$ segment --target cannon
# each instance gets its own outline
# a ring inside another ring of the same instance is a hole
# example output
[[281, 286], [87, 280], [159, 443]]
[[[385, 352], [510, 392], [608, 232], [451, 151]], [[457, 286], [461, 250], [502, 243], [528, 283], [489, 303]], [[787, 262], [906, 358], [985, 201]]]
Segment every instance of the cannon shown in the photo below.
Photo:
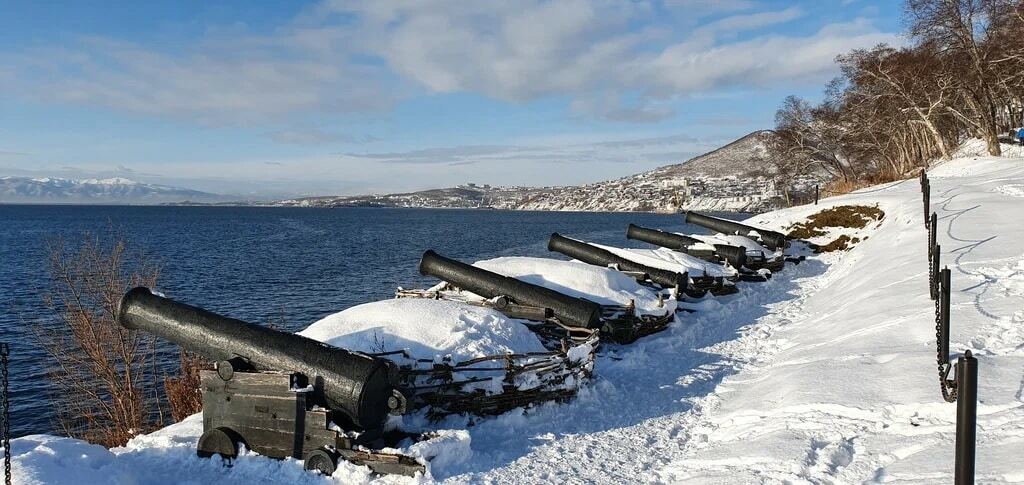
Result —
[[560, 253], [586, 263], [604, 267], [615, 266], [619, 271], [634, 273], [640, 281], [648, 280], [665, 288], [672, 288], [680, 290], [686, 289], [688, 281], [687, 274], [655, 268], [634, 262], [601, 248], [576, 240], [564, 237], [557, 233], [553, 233], [550, 237], [548, 243], [548, 250]]
[[601, 327], [602, 308], [599, 304], [585, 299], [569, 296], [547, 288], [495, 273], [455, 260], [444, 257], [431, 250], [427, 250], [422, 257], [418, 268], [422, 275], [435, 277], [486, 298], [510, 299], [517, 304], [544, 309], [550, 309], [552, 315], [565, 325], [595, 329]]
[[691, 211], [687, 211], [684, 216], [685, 222], [694, 224], [725, 234], [735, 234], [745, 236], [755, 233], [759, 237], [766, 247], [774, 251], [775, 250], [785, 249], [788, 245], [787, 237], [779, 232], [761, 229], [733, 221], [704, 215]]
[[729, 245], [713, 244], [714, 251], [703, 251], [692, 246], [705, 244], [701, 241], [688, 236], [651, 229], [629, 224], [626, 235], [627, 239], [640, 240], [648, 243], [688, 254], [703, 259], [711, 261], [728, 261], [734, 268], [741, 268], [748, 262], [745, 248]]
[[139, 287], [128, 291], [121, 300], [116, 318], [118, 324], [128, 329], [145, 331], [217, 362], [215, 371], [201, 371], [204, 431], [197, 444], [197, 454], [206, 458], [218, 454], [227, 459], [237, 457], [241, 444], [267, 457], [303, 459], [307, 469], [320, 471], [327, 475], [333, 473], [340, 458], [368, 466], [375, 472], [413, 475], [426, 469], [410, 457], [367, 451], [388, 445], [398, 438], [383, 431], [389, 414], [404, 414], [406, 398], [396, 384], [398, 380], [398, 367], [389, 360], [343, 349], [301, 336], [229, 318], [154, 294], [147, 288]]
[[548, 249], [587, 263], [599, 266], [612, 267], [632, 276], [641, 282], [649, 281], [664, 288], [671, 288], [677, 295], [684, 294], [693, 297], [700, 297], [709, 291], [716, 296], [731, 294], [738, 291], [734, 285], [727, 284], [724, 277], [690, 275], [686, 272], [680, 273], [644, 265], [617, 255], [608, 250], [554, 233], [549, 238]]

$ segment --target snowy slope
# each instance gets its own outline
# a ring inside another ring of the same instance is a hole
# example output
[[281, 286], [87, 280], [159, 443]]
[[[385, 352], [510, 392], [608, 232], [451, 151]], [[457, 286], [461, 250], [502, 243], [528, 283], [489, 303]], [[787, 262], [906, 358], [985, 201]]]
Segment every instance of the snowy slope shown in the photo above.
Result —
[[[682, 314], [670, 329], [626, 346], [605, 346], [596, 364], [594, 381], [573, 401], [481, 420], [469, 428], [464, 418], [452, 417], [431, 427], [461, 431], [450, 434], [451, 445], [431, 465], [431, 479], [453, 483], [670, 482], [713, 483], [951, 483], [955, 406], [942, 401], [936, 376], [933, 308], [927, 289], [926, 235], [917, 180], [907, 180], [824, 200], [821, 205], [792, 208], [755, 217], [753, 222], [778, 229], [823, 208], [841, 204], [878, 205], [886, 214], [878, 228], [852, 250], [811, 257], [799, 266], [788, 266], [766, 283], [740, 283], [740, 294], [700, 300], [697, 313]], [[1014, 158], [962, 158], [944, 163], [931, 171], [933, 209], [938, 213], [943, 262], [953, 270], [952, 350], [971, 348], [980, 361], [978, 483], [1024, 482], [1024, 466], [1019, 458], [1024, 446], [1024, 243], [1024, 196], [1024, 152], [1007, 150]], [[193, 418], [109, 452], [74, 440], [35, 436], [13, 440], [15, 474], [21, 483], [180, 483], [325, 482], [302, 472], [299, 464], [246, 455], [230, 470], [192, 456], [199, 425]], [[345, 465], [333, 479], [340, 483], [357, 483], [371, 478], [358, 468]], [[414, 480], [388, 477], [380, 481], [410, 483]]]

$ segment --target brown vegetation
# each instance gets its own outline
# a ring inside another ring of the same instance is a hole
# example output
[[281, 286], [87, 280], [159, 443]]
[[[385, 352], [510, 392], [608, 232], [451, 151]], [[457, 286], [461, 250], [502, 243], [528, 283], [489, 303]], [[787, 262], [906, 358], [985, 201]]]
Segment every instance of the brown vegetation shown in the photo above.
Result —
[[164, 385], [167, 401], [172, 419], [176, 422], [202, 410], [202, 401], [200, 371], [206, 369], [212, 369], [212, 365], [200, 356], [181, 348], [179, 358], [179, 372], [176, 376], [164, 376]]
[[[882, 220], [885, 213], [877, 207], [857, 205], [848, 205], [829, 208], [809, 216], [805, 222], [796, 223], [789, 227], [788, 238], [804, 240], [829, 235], [825, 228], [845, 228], [860, 229], [866, 227], [869, 223]], [[817, 252], [827, 252], [847, 249], [860, 242], [860, 238], [842, 235], [829, 243], [818, 247]]]
[[78, 249], [69, 250], [62, 239], [49, 245], [52, 288], [43, 300], [58, 318], [58, 328], [37, 328], [37, 336], [42, 347], [48, 352], [52, 366], [49, 373], [52, 403], [60, 426], [67, 435], [109, 446], [122, 445], [136, 434], [153, 428], [162, 422], [162, 411], [154, 384], [153, 339], [115, 324], [115, 317], [121, 296], [132, 286], [155, 286], [160, 270], [140, 255], [130, 262], [123, 239], [117, 238], [113, 244], [105, 244], [99, 236], [85, 234]]
[[824, 171], [837, 181], [834, 194], [868, 182], [877, 183], [899, 179], [937, 158], [948, 159], [960, 140], [973, 136], [986, 140], [991, 155], [1000, 155], [998, 135], [1024, 123], [1024, 17], [1024, 3], [1020, 0], [907, 0], [906, 21], [914, 44], [900, 49], [882, 44], [871, 49], [858, 49], [837, 58], [842, 75], [828, 85], [826, 99], [817, 106], [794, 96], [786, 99], [776, 116], [776, 136], [769, 149], [783, 186], [795, 175]]
[[825, 245], [819, 246], [816, 248], [816, 252], [822, 253], [848, 249], [860, 242], [860, 238], [854, 237], [852, 238], [846, 235], [842, 235], [833, 241]]
[[[48, 246], [51, 286], [43, 301], [56, 315], [56, 325], [37, 325], [36, 338], [49, 357], [50, 400], [56, 415], [57, 424], [65, 434], [109, 447], [123, 445], [134, 436], [162, 426], [165, 420], [165, 399], [171, 399], [171, 413], [178, 419], [184, 409], [197, 409], [186, 387], [194, 385], [192, 395], [197, 388], [191, 377], [200, 361], [182, 355], [182, 376], [161, 378], [156, 359], [155, 340], [148, 335], [121, 327], [115, 319], [121, 298], [128, 289], [138, 286], [155, 287], [160, 273], [159, 267], [141, 253], [130, 252], [125, 239], [112, 232], [103, 236], [85, 234], [78, 245], [70, 246], [62, 240], [53, 241]], [[167, 392], [161, 392], [165, 381], [168, 385]]]

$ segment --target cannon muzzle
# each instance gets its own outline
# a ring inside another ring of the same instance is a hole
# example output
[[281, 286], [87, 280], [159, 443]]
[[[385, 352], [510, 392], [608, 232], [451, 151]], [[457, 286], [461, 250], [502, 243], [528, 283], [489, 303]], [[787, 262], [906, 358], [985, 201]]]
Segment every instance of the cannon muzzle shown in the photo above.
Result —
[[553, 233], [550, 237], [548, 245], [549, 251], [555, 251], [575, 259], [594, 265], [606, 267], [614, 265], [622, 271], [642, 273], [653, 282], [666, 288], [672, 288], [687, 289], [688, 277], [684, 274], [643, 265], [619, 256], [607, 250], [576, 240], [564, 237], [557, 233]]
[[[305, 376], [328, 408], [345, 414], [355, 426], [365, 429], [377, 429], [382, 427], [389, 413], [399, 412], [404, 405], [404, 397], [396, 391], [397, 367], [390, 361], [339, 348], [305, 337], [233, 319], [153, 294], [148, 288], [138, 287], [127, 292], [121, 300], [116, 321], [125, 328], [145, 331], [175, 343], [186, 349], [219, 362], [239, 359], [259, 370], [300, 373]], [[230, 379], [230, 373], [221, 375]]]
[[486, 298], [507, 297], [518, 304], [550, 309], [555, 317], [565, 325], [589, 328], [601, 328], [601, 305], [591, 301], [566, 295], [553, 290], [489, 271], [458, 261], [444, 257], [429, 249], [423, 254], [419, 267], [420, 273], [438, 278], [458, 287]]
[[788, 245], [787, 239], [785, 235], [779, 232], [756, 228], [748, 225], [729, 220], [703, 215], [696, 212], [686, 211], [684, 218], [685, 222], [696, 224], [701, 226], [724, 234], [748, 236], [752, 232], [756, 233], [760, 238], [766, 247], [772, 250], [785, 249]]

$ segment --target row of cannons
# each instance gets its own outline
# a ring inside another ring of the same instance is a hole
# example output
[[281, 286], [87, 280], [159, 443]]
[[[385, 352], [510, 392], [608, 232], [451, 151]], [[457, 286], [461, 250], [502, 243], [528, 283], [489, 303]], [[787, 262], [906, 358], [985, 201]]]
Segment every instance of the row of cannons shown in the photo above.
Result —
[[[145, 288], [135, 288], [124, 294], [116, 319], [121, 326], [150, 333], [217, 362], [212, 370], [202, 371], [203, 433], [196, 444], [198, 456], [234, 459], [244, 447], [267, 457], [302, 459], [306, 468], [331, 475], [341, 459], [369, 467], [374, 473], [412, 475], [425, 470], [424, 464], [408, 456], [382, 451], [404, 442], [431, 439], [430, 434], [412, 434], [388, 428], [389, 417], [432, 406], [448, 413], [462, 412], [496, 414], [537, 401], [570, 397], [574, 392], [555, 391], [474, 399], [474, 395], [446, 394], [429, 381], [430, 373], [452, 375], [452, 368], [439, 363], [427, 371], [400, 366], [385, 353], [375, 354], [342, 349], [302, 336], [236, 320], [163, 297]], [[397, 297], [444, 298], [487, 306], [527, 324], [553, 352], [542, 356], [503, 356], [505, 367], [521, 371], [529, 369], [556, 375], [559, 362], [567, 362], [567, 350], [572, 342], [626, 344], [666, 328], [675, 318], [674, 310], [659, 314], [639, 314], [634, 307], [603, 305], [454, 260], [428, 250], [423, 254], [418, 271], [443, 281], [429, 290], [399, 290]], [[733, 280], [758, 281], [783, 267], [787, 238], [780, 233], [691, 212], [685, 220], [722, 234], [747, 236], [773, 252], [769, 255], [726, 244], [706, 244], [698, 238], [629, 225], [627, 237], [737, 269], [735, 279], [674, 272], [640, 264], [595, 245], [556, 234], [550, 235], [548, 249], [589, 264], [621, 271], [657, 293], [659, 304], [662, 299], [722, 295], [737, 291]], [[479, 297], [468, 301], [465, 291]]]

